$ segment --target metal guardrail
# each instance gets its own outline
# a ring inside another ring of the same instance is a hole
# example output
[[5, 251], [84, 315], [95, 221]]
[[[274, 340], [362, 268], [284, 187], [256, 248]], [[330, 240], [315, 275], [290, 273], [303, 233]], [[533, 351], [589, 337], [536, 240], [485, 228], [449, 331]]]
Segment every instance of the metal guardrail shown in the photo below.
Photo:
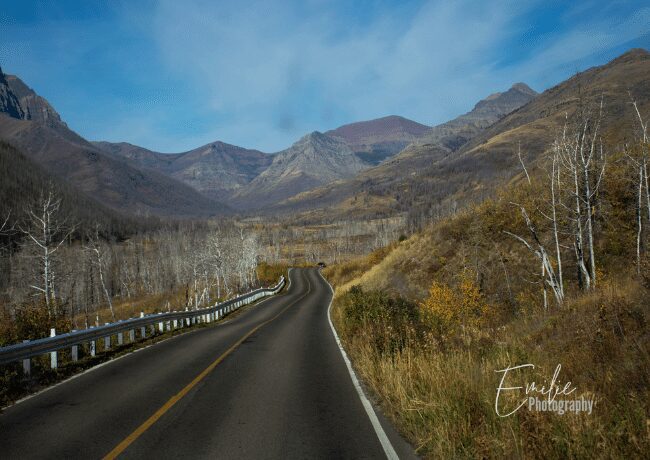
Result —
[[91, 355], [95, 354], [96, 341], [103, 338], [105, 342], [105, 349], [110, 348], [110, 338], [114, 335], [118, 334], [118, 344], [122, 344], [124, 332], [130, 332], [131, 342], [135, 341], [135, 330], [141, 329], [141, 338], [146, 338], [146, 327], [158, 325], [160, 332], [168, 331], [179, 327], [185, 327], [202, 322], [208, 323], [219, 319], [243, 306], [251, 303], [263, 297], [275, 294], [281, 290], [285, 283], [285, 279], [283, 275], [276, 286], [269, 288], [260, 288], [224, 302], [200, 309], [144, 315], [138, 318], [133, 318], [86, 329], [16, 344], [0, 348], [0, 365], [23, 360], [24, 372], [29, 373], [30, 364], [28, 359], [45, 354], [51, 353], [51, 363], [53, 368], [57, 367], [57, 351], [65, 348], [72, 347], [72, 359], [77, 361], [78, 353], [78, 346], [84, 343], [90, 342]]

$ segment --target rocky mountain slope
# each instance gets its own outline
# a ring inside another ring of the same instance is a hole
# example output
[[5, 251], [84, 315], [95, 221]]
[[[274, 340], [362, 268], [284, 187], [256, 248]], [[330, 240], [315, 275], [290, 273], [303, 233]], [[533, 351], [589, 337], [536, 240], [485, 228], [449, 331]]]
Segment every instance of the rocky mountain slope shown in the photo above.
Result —
[[94, 142], [93, 144], [107, 152], [136, 162], [139, 166], [151, 169], [172, 177], [192, 187], [208, 197], [221, 201], [228, 200], [231, 195], [241, 187], [249, 183], [270, 165], [273, 159], [272, 155], [266, 154], [256, 150], [251, 150], [217, 141], [187, 152], [172, 154], [166, 154], [152, 151], [127, 143]]
[[348, 144], [339, 138], [330, 136], [319, 132], [312, 132], [299, 140], [289, 148], [276, 154], [271, 165], [246, 187], [234, 195], [233, 203], [252, 209], [257, 209], [270, 204], [276, 203], [296, 194], [339, 179], [352, 177], [361, 171], [371, 166], [357, 157]]
[[20, 119], [24, 118], [24, 113], [19, 101], [15, 94], [11, 90], [6, 78], [0, 67], [0, 113], [5, 113], [9, 116], [15, 118]]
[[[136, 162], [139, 166], [149, 168], [184, 182], [207, 196], [230, 203], [240, 209], [253, 210], [279, 203], [296, 195], [330, 184], [337, 196], [356, 188], [347, 182], [339, 189], [341, 180], [350, 179], [356, 184], [355, 174], [378, 165], [378, 169], [368, 170], [369, 176], [392, 181], [391, 165], [399, 164], [398, 172], [417, 170], [428, 165], [428, 161], [405, 152], [399, 159], [393, 158], [408, 145], [436, 144], [442, 155], [449, 153], [511, 111], [531, 100], [537, 94], [524, 84], [520, 82], [504, 93], [496, 93], [481, 101], [470, 112], [442, 125], [432, 128], [399, 116], [391, 116], [344, 125], [326, 133], [314, 132], [304, 137], [289, 148], [273, 156], [219, 142], [215, 142], [191, 151], [177, 154], [163, 154], [125, 143], [96, 142], [96, 146], [112, 154]], [[365, 181], [363, 173], [358, 179]]]
[[440, 144], [452, 150], [456, 150], [483, 130], [495, 123], [505, 116], [534, 99], [538, 94], [524, 83], [517, 83], [505, 92], [493, 94], [478, 102], [471, 111], [448, 122], [436, 126], [419, 136], [415, 143], [419, 145], [428, 144]]
[[67, 125], [62, 120], [60, 116], [49, 103], [47, 100], [37, 94], [22, 81], [17, 77], [13, 75], [6, 75], [6, 83], [11, 91], [16, 97], [23, 111], [22, 116], [16, 118], [28, 120], [36, 121], [54, 129], [64, 131], [68, 129]]
[[[9, 217], [9, 226], [17, 225], [23, 218], [22, 211], [32, 207], [50, 188], [61, 201], [61, 213], [59, 217], [67, 220], [68, 225], [76, 225], [79, 234], [93, 231], [98, 223], [101, 233], [116, 238], [125, 238], [139, 231], [158, 228], [159, 219], [128, 216], [105, 207], [63, 180], [45, 170], [29, 158], [10, 145], [0, 140], [0, 210], [0, 221]], [[0, 235], [0, 246], [13, 235]]]
[[[458, 151], [467, 141], [473, 138], [509, 113], [519, 108], [535, 98], [536, 93], [523, 83], [516, 83], [506, 92], [493, 94], [478, 102], [471, 111], [450, 121], [421, 132], [404, 150], [375, 167], [365, 170], [355, 177], [347, 180], [341, 180], [295, 196], [278, 205], [275, 209], [289, 212], [308, 211], [312, 214], [318, 215], [323, 206], [334, 206], [339, 212], [351, 217], [369, 215], [385, 215], [408, 209], [414, 203], [413, 199], [405, 197], [425, 191], [420, 180], [423, 173], [433, 165]], [[446, 178], [441, 178], [440, 189], [447, 189], [445, 182], [454, 183], [457, 176], [452, 175]]]
[[49, 103], [31, 90], [17, 77], [3, 75], [0, 81], [0, 94], [4, 95], [0, 113], [0, 139], [16, 147], [47, 171], [65, 180], [94, 199], [113, 209], [138, 214], [150, 214], [170, 216], [208, 216], [228, 212], [227, 207], [205, 197], [192, 188], [160, 173], [138, 167], [134, 163], [108, 154], [91, 144], [69, 129]]
[[428, 132], [430, 127], [402, 117], [393, 115], [377, 119], [348, 124], [326, 132], [326, 135], [340, 138], [347, 143], [350, 147], [362, 160], [375, 165], [387, 158], [396, 154], [409, 144], [415, 141]]
[[[292, 197], [274, 208], [274, 212], [303, 213], [303, 217], [321, 219], [326, 213], [330, 218], [343, 217], [363, 217], [401, 213], [409, 214], [413, 221], [421, 222], [430, 218], [451, 213], [465, 204], [490, 196], [498, 187], [523, 171], [516, 152], [520, 145], [524, 161], [532, 167], [559, 133], [567, 115], [571, 116], [578, 108], [599, 103], [602, 97], [604, 108], [602, 127], [603, 138], [611, 145], [622, 145], [625, 139], [616, 139], [617, 133], [635, 132], [636, 116], [630, 100], [631, 94], [644, 114], [650, 109], [650, 55], [646, 50], [634, 49], [604, 65], [586, 70], [546, 91], [486, 128], [482, 128], [468, 140], [455, 149], [455, 143], [446, 141], [446, 135], [432, 139], [426, 144], [413, 144], [396, 156], [376, 167], [364, 171], [352, 179], [339, 181]], [[484, 104], [478, 103], [476, 109], [483, 110], [493, 98], [488, 98]], [[513, 88], [518, 91], [524, 88], [516, 84]], [[452, 137], [459, 137], [451, 130]]]

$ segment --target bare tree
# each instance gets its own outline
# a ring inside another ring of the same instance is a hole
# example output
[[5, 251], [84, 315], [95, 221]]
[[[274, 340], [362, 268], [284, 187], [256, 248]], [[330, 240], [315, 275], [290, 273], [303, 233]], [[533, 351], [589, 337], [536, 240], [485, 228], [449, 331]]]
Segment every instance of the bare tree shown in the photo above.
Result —
[[93, 233], [88, 236], [86, 243], [84, 246], [84, 250], [88, 252], [91, 256], [92, 263], [96, 268], [98, 272], [101, 286], [103, 292], [110, 310], [113, 323], [116, 319], [112, 298], [107, 288], [105, 276], [106, 268], [110, 263], [110, 253], [105, 245], [101, 241], [99, 235], [99, 226], [96, 225]]
[[648, 160], [648, 147], [647, 124], [643, 119], [638, 107], [637, 103], [630, 94], [631, 103], [635, 110], [641, 129], [639, 158], [636, 158], [628, 152], [627, 156], [638, 171], [637, 201], [636, 206], [637, 233], [636, 246], [636, 256], [637, 274], [641, 273], [641, 255], [643, 247], [643, 202], [644, 195], [643, 191], [645, 188], [645, 205], [647, 212], [647, 219], [650, 223], [650, 189], [648, 185], [648, 172], [647, 168]]
[[580, 286], [588, 289], [596, 286], [596, 260], [594, 248], [594, 204], [605, 170], [606, 164], [599, 135], [599, 130], [602, 117], [603, 104], [602, 97], [597, 115], [593, 120], [590, 112], [578, 113], [576, 125], [573, 130], [568, 130], [568, 116], [562, 135], [555, 141], [555, 150], [559, 163], [568, 175], [572, 185], [571, 189], [566, 189], [574, 204], [569, 208], [574, 226], [574, 248], [578, 270], [578, 280]]
[[648, 215], [648, 220], [650, 220], [650, 190], [649, 186], [647, 165], [648, 163], [648, 138], [647, 133], [648, 123], [644, 121], [639, 109], [636, 100], [631, 100], [639, 121], [641, 129], [641, 140], [642, 144], [641, 151], [641, 166], [643, 170], [643, 180], [645, 189], [647, 213]]
[[56, 300], [55, 281], [55, 271], [53, 262], [57, 253], [63, 244], [75, 229], [74, 225], [68, 227], [66, 219], [60, 215], [61, 200], [56, 195], [51, 185], [47, 191], [42, 193], [41, 197], [36, 204], [25, 211], [25, 220], [19, 229], [27, 236], [26, 243], [32, 246], [36, 251], [40, 267], [37, 281], [30, 287], [43, 296], [47, 307], [49, 316], [53, 317], [53, 304]]
[[558, 306], [562, 305], [564, 298], [564, 293], [557, 276], [551, 260], [545, 247], [540, 239], [537, 231], [523, 206], [516, 204], [520, 209], [521, 214], [524, 220], [533, 240], [533, 245], [524, 238], [511, 232], [505, 231], [503, 232], [513, 237], [524, 244], [541, 262], [541, 271], [545, 308], [547, 307], [546, 294], [546, 284], [550, 287], [553, 293]]

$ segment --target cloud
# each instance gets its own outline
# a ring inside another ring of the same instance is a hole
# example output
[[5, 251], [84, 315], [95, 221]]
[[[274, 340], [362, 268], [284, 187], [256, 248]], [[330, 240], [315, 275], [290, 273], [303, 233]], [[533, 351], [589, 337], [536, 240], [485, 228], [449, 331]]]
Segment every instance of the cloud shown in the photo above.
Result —
[[650, 10], [634, 2], [618, 2], [610, 6], [588, 1], [551, 5], [540, 0], [526, 2], [503, 0], [484, 2], [468, 1], [381, 0], [361, 2], [312, 0], [277, 2], [250, 1], [162, 0], [148, 3], [110, 2], [111, 7], [80, 19], [66, 11], [64, 16], [43, 12], [43, 20], [6, 25], [7, 41], [0, 43], [0, 60], [25, 71], [25, 78], [54, 103], [71, 126], [88, 137], [130, 141], [161, 151], [186, 150], [217, 139], [270, 152], [285, 148], [308, 131], [333, 129], [341, 124], [397, 113], [428, 125], [443, 122], [466, 111], [487, 94], [504, 90], [517, 81], [525, 81], [539, 91], [560, 81], [584, 66], [602, 63], [605, 55], [647, 32]]
[[[205, 103], [222, 117], [265, 128], [274, 137], [273, 129], [283, 131], [287, 140], [305, 130], [331, 128], [322, 123], [342, 122], [398, 113], [431, 123], [442, 121], [452, 113], [458, 113], [485, 94], [485, 84], [478, 84], [490, 71], [490, 59], [498, 45], [511, 36], [513, 19], [527, 10], [508, 2], [496, 1], [478, 5], [474, 2], [429, 2], [414, 8], [410, 16], [395, 14], [392, 9], [373, 11], [371, 22], [358, 29], [351, 24], [344, 8], [331, 8], [331, 3], [312, 2], [306, 13], [289, 4], [269, 6], [268, 2], [237, 3], [223, 2], [190, 2], [162, 1], [153, 13], [152, 31], [164, 61], [171, 70], [189, 79], [202, 90]], [[286, 139], [283, 144], [273, 144], [271, 148], [286, 146]]]

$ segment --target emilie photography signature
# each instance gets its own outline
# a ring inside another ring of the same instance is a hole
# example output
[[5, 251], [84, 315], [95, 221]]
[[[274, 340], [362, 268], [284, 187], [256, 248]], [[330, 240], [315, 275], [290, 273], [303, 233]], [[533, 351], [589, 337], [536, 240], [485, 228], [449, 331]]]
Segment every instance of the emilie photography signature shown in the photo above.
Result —
[[[495, 411], [499, 417], [508, 417], [526, 406], [528, 410], [542, 412], [556, 412], [559, 416], [569, 412], [577, 414], [584, 413], [591, 414], [594, 406], [594, 396], [576, 395], [577, 387], [569, 381], [562, 384], [559, 379], [561, 364], [557, 365], [550, 381], [545, 379], [543, 384], [525, 380], [526, 371], [535, 370], [535, 364], [520, 364], [522, 365], [511, 366], [495, 371], [502, 374], [496, 393], [495, 404]], [[522, 382], [526, 383], [517, 387], [515, 382]], [[515, 403], [511, 403], [513, 399], [517, 399]], [[517, 397], [521, 394], [522, 398]]]

